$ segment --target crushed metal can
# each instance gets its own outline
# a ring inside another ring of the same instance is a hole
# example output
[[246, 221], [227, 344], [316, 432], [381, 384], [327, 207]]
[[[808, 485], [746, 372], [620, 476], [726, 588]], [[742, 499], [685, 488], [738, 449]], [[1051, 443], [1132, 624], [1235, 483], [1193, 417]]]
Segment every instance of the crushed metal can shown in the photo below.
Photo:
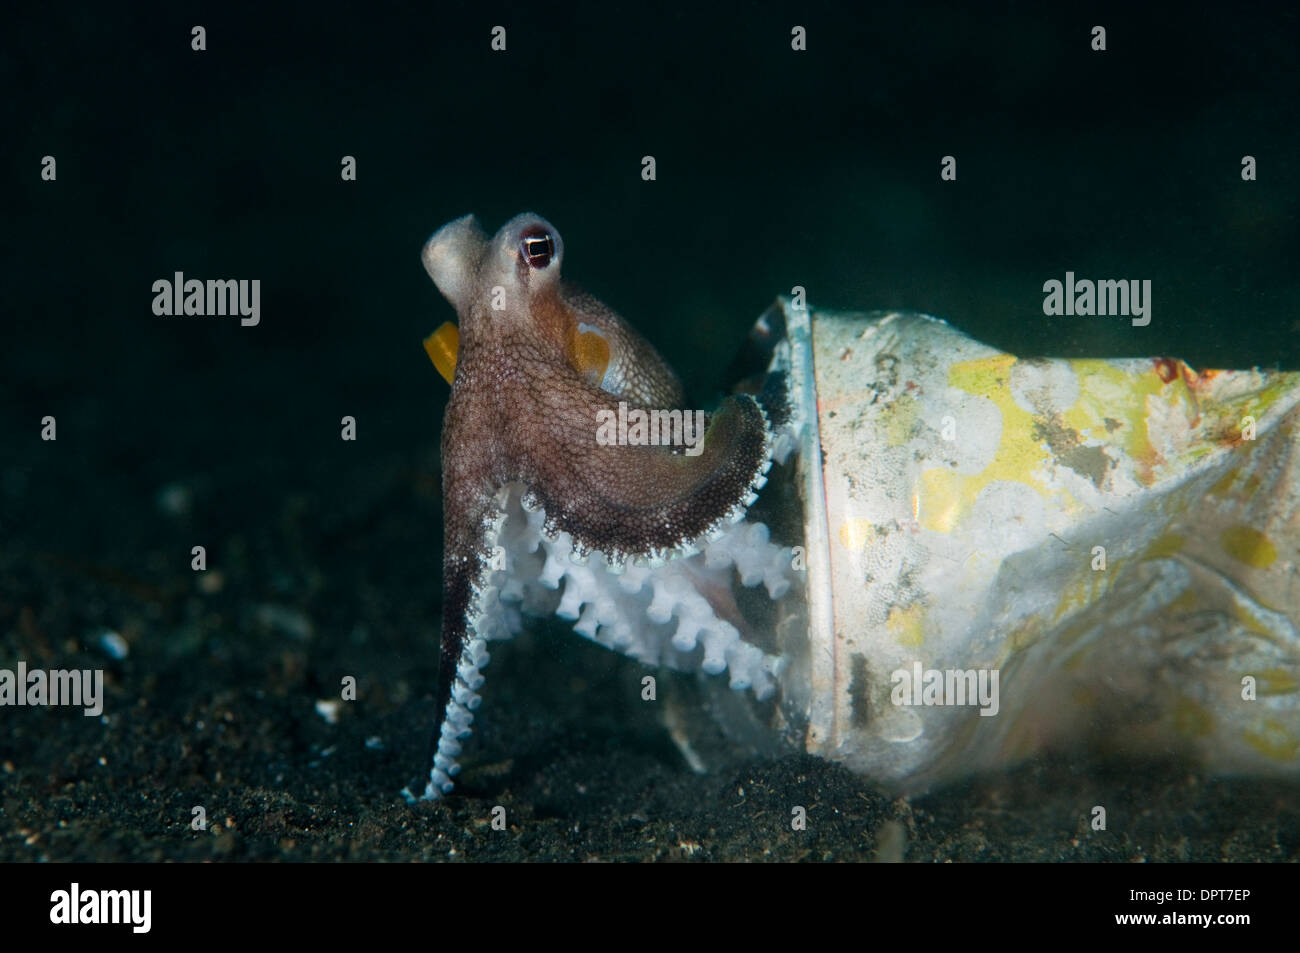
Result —
[[841, 313], [800, 308], [784, 297], [760, 319], [749, 343], [785, 387], [798, 454], [787, 467], [802, 514], [807, 601], [789, 600], [775, 626], [781, 698], [769, 716], [789, 741], [902, 792], [914, 792], [976, 772], [1001, 768], [1049, 748], [1085, 744], [1110, 754], [1185, 758], [1211, 773], [1300, 774], [1300, 374], [1254, 370], [1198, 372], [1177, 359], [1021, 359], [976, 342], [939, 319], [908, 312]]

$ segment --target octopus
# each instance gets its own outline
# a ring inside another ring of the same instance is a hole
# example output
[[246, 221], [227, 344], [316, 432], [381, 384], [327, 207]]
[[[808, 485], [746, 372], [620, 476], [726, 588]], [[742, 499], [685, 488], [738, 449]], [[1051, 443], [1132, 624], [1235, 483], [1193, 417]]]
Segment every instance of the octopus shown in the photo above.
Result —
[[497, 596], [489, 582], [511, 487], [523, 488], [518, 501], [548, 539], [563, 538], [577, 560], [597, 560], [616, 573], [634, 565], [657, 566], [688, 553], [740, 518], [762, 484], [770, 464], [772, 431], [762, 404], [751, 395], [730, 395], [704, 421], [702, 444], [602, 440], [597, 437], [601, 424], [636, 411], [679, 410], [689, 419], [681, 382], [655, 348], [609, 307], [561, 278], [566, 248], [557, 229], [537, 214], [516, 215], [489, 238], [472, 214], [445, 224], [423, 247], [424, 268], [458, 315], [458, 339], [450, 350], [455, 369], [441, 439], [444, 521], [443, 594], [439, 673], [434, 703], [443, 720], [431, 746], [432, 766], [424, 797], [435, 800], [452, 789], [461, 739], [468, 736], [482, 676], [485, 603]]

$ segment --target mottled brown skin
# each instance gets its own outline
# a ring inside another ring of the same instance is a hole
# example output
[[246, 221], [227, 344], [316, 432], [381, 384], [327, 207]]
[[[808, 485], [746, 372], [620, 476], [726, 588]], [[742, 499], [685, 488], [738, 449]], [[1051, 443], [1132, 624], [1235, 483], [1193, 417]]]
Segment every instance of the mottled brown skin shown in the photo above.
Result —
[[[461, 654], [471, 635], [468, 614], [487, 567], [487, 526], [497, 513], [495, 495], [506, 484], [518, 481], [528, 489], [526, 501], [544, 508], [548, 533], [569, 532], [580, 550], [597, 550], [617, 558], [670, 554], [720, 524], [743, 500], [767, 461], [766, 423], [757, 403], [749, 397], [730, 397], [708, 420], [702, 453], [693, 457], [667, 446], [600, 446], [596, 439], [598, 410], [616, 410], [621, 399], [631, 407], [687, 410], [678, 379], [652, 346], [599, 301], [560, 281], [564, 245], [554, 227], [534, 214], [512, 218], [490, 241], [471, 215], [447, 224], [431, 238], [422, 255], [428, 272], [459, 315], [459, 351], [442, 436], [444, 512], [444, 595], [438, 713], [444, 712]], [[590, 327], [608, 347], [608, 364], [593, 368], [576, 345], [581, 324]]]

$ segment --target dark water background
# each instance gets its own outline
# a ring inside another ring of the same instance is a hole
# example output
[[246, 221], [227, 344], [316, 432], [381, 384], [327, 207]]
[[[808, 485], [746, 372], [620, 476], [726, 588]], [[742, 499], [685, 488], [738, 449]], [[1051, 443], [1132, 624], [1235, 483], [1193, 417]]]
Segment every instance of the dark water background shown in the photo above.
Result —
[[[912, 857], [1066, 857], [1078, 804], [1042, 805], [1076, 773], [1104, 778], [1132, 804], [1193, 799], [1199, 829], [1177, 812], [1088, 856], [1129, 859], [1164, 837], [1165, 859], [1297, 856], [1294, 788], [1194, 788], [1177, 767], [1138, 777], [1060, 762], [929, 806], [933, 829], [839, 770], [810, 760], [754, 767], [779, 828], [790, 786], [826, 785], [828, 796], [878, 805], [850, 834], [823, 832], [817, 849], [758, 837], [759, 822], [708, 808], [736, 780], [689, 776], [649, 718], [619, 706], [632, 668], [575, 638], [500, 650], [473, 745], [503, 766], [468, 778], [464, 800], [399, 836], [406, 810], [392, 796], [420, 767], [436, 656], [441, 525], [437, 445], [446, 389], [419, 344], [450, 312], [420, 267], [419, 246], [439, 224], [473, 210], [490, 230], [523, 209], [549, 217], [566, 240], [566, 274], [634, 322], [706, 401], [749, 325], [774, 297], [800, 283], [819, 307], [916, 309], [941, 316], [978, 339], [1021, 355], [1178, 355], [1197, 367], [1300, 367], [1296, 11], [1211, 7], [1043, 13], [1039, 5], [892, 7], [753, 3], [723, 14], [693, 5], [533, 4], [491, 13], [471, 4], [297, 6], [274, 13], [181, 3], [151, 9], [24, 8], [10, 14], [1, 43], [4, 291], [0, 416], [0, 662], [110, 665], [112, 723], [31, 712], [0, 735], [0, 857], [445, 856], [439, 837], [503, 799], [537, 822], [508, 847], [464, 841], [462, 856], [680, 856], [671, 838], [700, 841], [702, 857], [870, 857], [883, 819], [906, 814]], [[1081, 277], [1151, 279], [1154, 320], [1044, 317], [1042, 283], [1069, 270]], [[152, 315], [152, 282], [178, 271], [197, 278], [261, 278], [262, 321]], [[331, 729], [311, 707], [335, 692], [340, 672], [359, 676], [366, 700]], [[188, 833], [188, 805], [221, 800], [233, 823], [207, 841]], [[1012, 819], [971, 834], [969, 803], [1011, 798]], [[205, 543], [222, 583], [200, 592], [187, 565], [192, 544]], [[127, 661], [106, 662], [93, 637], [110, 627], [132, 643]], [[489, 29], [508, 26], [508, 53], [489, 51]], [[808, 52], [790, 51], [791, 24], [808, 27]], [[342, 415], [358, 418], [357, 443], [337, 439]], [[158, 505], [170, 485], [189, 503], [178, 513]], [[958, 181], [939, 181], [940, 156], [957, 157]], [[1108, 51], [1089, 50], [1092, 24], [1108, 27]], [[339, 181], [341, 156], [357, 157], [358, 181]], [[39, 441], [39, 420], [57, 417], [58, 442]], [[207, 27], [207, 53], [190, 51], [193, 24]], [[45, 154], [58, 158], [57, 183], [38, 177]], [[576, 816], [591, 833], [566, 841], [559, 833]], [[1258, 159], [1258, 182], [1240, 180], [1244, 154]], [[639, 178], [645, 154], [657, 157], [657, 182]], [[55, 817], [102, 833], [60, 834]]]

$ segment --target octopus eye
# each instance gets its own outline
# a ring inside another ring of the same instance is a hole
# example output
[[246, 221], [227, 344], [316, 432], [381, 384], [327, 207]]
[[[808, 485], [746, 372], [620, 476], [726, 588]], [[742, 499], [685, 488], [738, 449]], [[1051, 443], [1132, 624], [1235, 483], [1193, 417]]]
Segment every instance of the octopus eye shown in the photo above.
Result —
[[535, 224], [524, 230], [520, 239], [520, 248], [524, 261], [534, 269], [543, 269], [549, 265], [554, 255], [555, 250], [554, 239], [546, 229]]

